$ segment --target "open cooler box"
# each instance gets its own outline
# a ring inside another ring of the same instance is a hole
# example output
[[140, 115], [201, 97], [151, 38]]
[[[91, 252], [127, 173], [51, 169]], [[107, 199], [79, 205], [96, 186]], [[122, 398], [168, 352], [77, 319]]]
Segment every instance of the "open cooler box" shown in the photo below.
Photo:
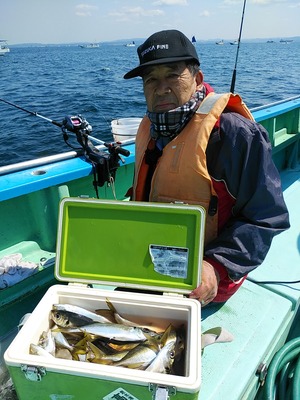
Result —
[[[54, 285], [46, 293], [5, 353], [5, 360], [20, 400], [72, 400], [109, 400], [116, 399], [129, 400], [166, 399], [170, 396], [181, 400], [197, 398], [201, 382], [201, 303], [185, 296], [200, 283], [203, 247], [205, 210], [200, 207], [193, 206], [67, 198], [62, 201], [60, 208], [57, 244], [56, 277], [62, 281], [69, 281], [70, 285]], [[139, 324], [152, 324], [164, 331], [171, 323], [175, 329], [185, 327], [184, 353], [181, 359], [180, 372], [167, 374], [114, 366], [29, 354], [30, 343], [37, 344], [42, 333], [51, 327], [50, 314], [53, 304], [72, 304], [91, 311], [108, 308], [107, 299], [112, 303], [120, 315]], [[123, 291], [115, 291], [115, 287], [123, 287]]]

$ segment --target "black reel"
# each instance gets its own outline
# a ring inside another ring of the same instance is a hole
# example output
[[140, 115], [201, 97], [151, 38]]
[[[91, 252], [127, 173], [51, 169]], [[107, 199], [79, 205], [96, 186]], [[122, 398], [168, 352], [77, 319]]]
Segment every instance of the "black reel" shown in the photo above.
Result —
[[120, 165], [120, 161], [125, 162], [121, 157], [121, 155], [128, 157], [130, 153], [128, 150], [124, 149], [117, 143], [108, 143], [100, 141], [103, 145], [107, 147], [108, 151], [101, 150], [94, 146], [90, 140], [89, 136], [92, 131], [91, 125], [80, 115], [76, 116], [66, 116], [62, 123], [62, 130], [64, 134], [64, 139], [69, 146], [73, 147], [67, 142], [68, 138], [68, 132], [75, 133], [77, 140], [84, 152], [86, 158], [93, 166], [94, 180], [93, 184], [95, 188], [97, 196], [98, 197], [97, 185], [101, 187], [106, 183], [110, 184], [114, 181], [116, 172]]

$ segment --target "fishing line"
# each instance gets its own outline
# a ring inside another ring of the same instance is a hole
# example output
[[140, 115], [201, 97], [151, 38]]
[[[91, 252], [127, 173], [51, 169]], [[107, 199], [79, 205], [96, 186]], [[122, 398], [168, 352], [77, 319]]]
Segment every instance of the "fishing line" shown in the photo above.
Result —
[[237, 64], [239, 52], [240, 45], [242, 32], [244, 17], [246, 2], [246, 0], [244, 0], [242, 15], [240, 27], [238, 42], [237, 50], [236, 55], [235, 64], [233, 72], [231, 84], [230, 91], [232, 93], [234, 93], [236, 77], [237, 68]]

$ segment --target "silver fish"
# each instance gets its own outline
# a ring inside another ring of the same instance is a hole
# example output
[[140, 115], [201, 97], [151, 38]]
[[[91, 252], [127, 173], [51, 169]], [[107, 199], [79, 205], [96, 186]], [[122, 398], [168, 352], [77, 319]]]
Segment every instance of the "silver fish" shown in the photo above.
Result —
[[155, 333], [158, 333], [159, 329], [157, 328], [154, 329], [151, 323], [150, 323], [146, 325], [137, 323], [138, 322], [134, 322], [123, 317], [119, 314], [114, 306], [108, 298], [106, 298], [106, 301], [107, 305], [112, 313], [113, 313], [115, 320], [118, 324], [121, 324], [129, 326], [142, 327], [140, 328], [146, 329]]
[[54, 356], [53, 356], [48, 352], [40, 346], [32, 343], [30, 344], [30, 348], [29, 350], [30, 354], [37, 355], [49, 358], [54, 358]]
[[118, 324], [110, 323], [106, 324], [102, 323], [95, 323], [93, 324], [86, 325], [79, 327], [69, 328], [64, 332], [72, 333], [85, 332], [91, 335], [93, 335], [106, 338], [110, 340], [123, 341], [137, 341], [135, 342], [141, 341], [145, 341], [147, 338], [147, 334], [143, 332], [143, 328], [134, 327]]
[[112, 364], [115, 366], [119, 366], [144, 370], [155, 358], [157, 354], [158, 349], [153, 346], [148, 345], [143, 343], [131, 350], [119, 361]]
[[174, 361], [175, 354], [174, 352], [175, 346], [175, 342], [170, 341], [162, 348], [154, 359], [146, 369], [146, 371], [151, 372], [166, 373], [170, 373], [172, 365]]
[[54, 341], [57, 347], [69, 350], [71, 352], [73, 351], [74, 347], [71, 345], [69, 343], [63, 334], [63, 333], [58, 331], [52, 330], [52, 335], [54, 339]]
[[46, 331], [48, 332], [44, 331], [40, 337], [38, 344], [38, 346], [42, 347], [42, 348], [53, 356], [55, 355], [55, 343], [54, 338], [52, 334], [51, 330]]
[[76, 306], [68, 304], [54, 304], [51, 311], [51, 318], [57, 325], [65, 327], [70, 327], [81, 326], [96, 322], [103, 323], [110, 323], [110, 321], [106, 318], [93, 312], [87, 310], [81, 307]]

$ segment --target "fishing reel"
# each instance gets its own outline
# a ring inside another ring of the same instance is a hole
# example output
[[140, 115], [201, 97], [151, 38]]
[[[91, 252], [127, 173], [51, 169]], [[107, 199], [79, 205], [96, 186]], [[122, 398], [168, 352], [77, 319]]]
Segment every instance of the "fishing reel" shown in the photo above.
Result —
[[[127, 157], [130, 153], [128, 150], [124, 149], [117, 143], [107, 143], [90, 136], [92, 132], [92, 127], [85, 118], [80, 115], [75, 116], [66, 116], [61, 125], [65, 142], [71, 147], [69, 143], [67, 142], [69, 137], [68, 132], [73, 132], [76, 136], [77, 140], [84, 152], [85, 157], [90, 161], [93, 166], [94, 179], [93, 183], [98, 197], [97, 185], [101, 187], [106, 183], [110, 184], [114, 182], [116, 171], [120, 165], [120, 161], [124, 163], [124, 161], [121, 157], [121, 155]], [[107, 147], [108, 151], [104, 151], [96, 147], [92, 144], [91, 139]]]
[[66, 135], [69, 130], [69, 132], [78, 133], [83, 132], [81, 133], [90, 134], [92, 131], [92, 127], [87, 121], [87, 120], [80, 115], [76, 116], [66, 116], [63, 121], [62, 124], [62, 130]]

